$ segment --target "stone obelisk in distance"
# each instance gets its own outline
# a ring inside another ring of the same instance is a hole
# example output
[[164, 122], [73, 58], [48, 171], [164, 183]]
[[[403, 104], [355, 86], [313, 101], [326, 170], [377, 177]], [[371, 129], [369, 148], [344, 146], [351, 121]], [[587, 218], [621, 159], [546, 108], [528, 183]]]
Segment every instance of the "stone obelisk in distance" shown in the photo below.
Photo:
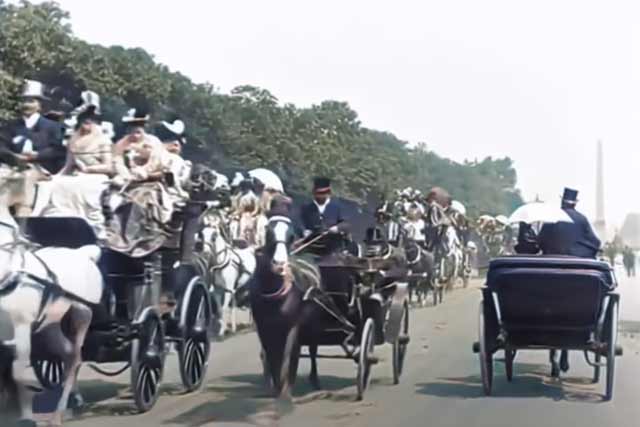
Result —
[[594, 227], [596, 232], [602, 241], [606, 241], [607, 237], [605, 217], [604, 184], [603, 155], [603, 148], [602, 141], [598, 140], [597, 145], [596, 183], [596, 213]]

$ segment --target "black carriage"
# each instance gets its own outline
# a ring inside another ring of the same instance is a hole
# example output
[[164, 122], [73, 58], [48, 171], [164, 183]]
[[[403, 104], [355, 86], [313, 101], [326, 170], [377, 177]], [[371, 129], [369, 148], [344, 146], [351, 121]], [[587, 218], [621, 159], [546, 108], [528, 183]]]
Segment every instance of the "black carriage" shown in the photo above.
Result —
[[[340, 346], [344, 351], [344, 355], [302, 355], [306, 357], [353, 359], [357, 365], [357, 399], [362, 399], [369, 383], [372, 366], [378, 363], [379, 359], [376, 355], [375, 348], [384, 344], [391, 344], [393, 357], [393, 376], [394, 384], [399, 383], [403, 368], [409, 337], [409, 311], [408, 286], [406, 282], [395, 281], [382, 285], [380, 280], [385, 274], [382, 264], [387, 260], [383, 257], [375, 256], [359, 257], [343, 256], [328, 256], [318, 261], [321, 277], [321, 290], [313, 289], [306, 294], [305, 299], [318, 305], [323, 309], [318, 311], [319, 317], [308, 323], [301, 335], [301, 346]], [[338, 276], [343, 277], [348, 276], [353, 279], [347, 289], [342, 286], [334, 286], [341, 280], [334, 280]]]
[[570, 257], [545, 256], [533, 257], [514, 256], [494, 259], [490, 263], [479, 312], [479, 341], [472, 347], [479, 355], [483, 388], [487, 395], [491, 394], [494, 369], [493, 355], [504, 350], [507, 380], [512, 381], [515, 353], [520, 350], [576, 350], [584, 352], [587, 363], [594, 368], [593, 382], [598, 382], [601, 368], [606, 367], [605, 399], [609, 401], [613, 397], [615, 359], [622, 354], [622, 348], [617, 345], [619, 296], [615, 291], [617, 284], [612, 267], [607, 263], [593, 260]]
[[[162, 248], [142, 257], [135, 258], [104, 247], [100, 263], [105, 285], [101, 304], [94, 306], [92, 322], [83, 347], [83, 361], [99, 373], [109, 376], [119, 375], [129, 368], [131, 373], [131, 387], [136, 406], [141, 413], [151, 409], [157, 400], [166, 356], [170, 344], [174, 343], [178, 356], [181, 378], [186, 391], [197, 390], [203, 382], [208, 366], [211, 326], [215, 310], [210, 301], [207, 284], [202, 280], [193, 266], [180, 262], [180, 251], [176, 249]], [[39, 245], [76, 248], [89, 244], [96, 244], [96, 236], [86, 221], [79, 218], [27, 218], [25, 222], [27, 236]], [[35, 345], [32, 355], [32, 363], [36, 376], [44, 388], [56, 387], [63, 376], [63, 364], [44, 347]], [[161, 304], [161, 296], [169, 287], [175, 294], [174, 304]], [[120, 369], [108, 370], [98, 366], [107, 363], [125, 363]]]

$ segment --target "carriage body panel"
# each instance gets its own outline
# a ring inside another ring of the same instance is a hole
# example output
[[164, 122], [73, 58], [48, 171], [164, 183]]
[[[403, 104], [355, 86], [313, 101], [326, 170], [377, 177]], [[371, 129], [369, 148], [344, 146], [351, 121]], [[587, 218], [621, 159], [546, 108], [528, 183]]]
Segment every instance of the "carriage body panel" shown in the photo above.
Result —
[[[493, 374], [493, 354], [504, 349], [507, 376], [510, 380], [513, 373], [513, 362], [517, 350], [584, 350], [587, 361], [595, 369], [594, 382], [598, 380], [601, 367], [607, 367], [607, 383], [605, 397], [608, 401], [612, 396], [615, 359], [623, 351], [617, 345], [619, 295], [615, 291], [617, 283], [613, 269], [608, 263], [587, 259], [564, 256], [512, 256], [493, 259], [490, 263], [479, 312], [479, 342], [474, 345], [474, 351], [480, 354], [481, 371], [485, 393], [490, 394]], [[589, 353], [594, 355], [593, 363], [589, 358]], [[606, 364], [599, 361], [606, 357]]]

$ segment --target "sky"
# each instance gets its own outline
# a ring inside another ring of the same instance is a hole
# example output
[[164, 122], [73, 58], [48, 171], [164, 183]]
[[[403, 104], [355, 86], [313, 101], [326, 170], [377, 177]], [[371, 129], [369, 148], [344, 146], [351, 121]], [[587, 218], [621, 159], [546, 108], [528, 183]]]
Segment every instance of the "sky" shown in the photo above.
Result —
[[604, 150], [606, 218], [610, 225], [619, 225], [629, 211], [640, 211], [640, 199], [636, 193], [640, 154], [640, 3], [636, 0], [591, 1], [587, 0], [522, 1], [514, 0], [437, 0], [407, 1], [343, 0], [303, 1], [299, 0], [121, 1], [58, 0], [62, 7], [72, 13], [72, 27], [78, 36], [91, 42], [144, 48], [163, 63], [199, 82], [209, 81], [224, 92], [244, 83], [267, 88], [282, 101], [307, 106], [328, 99], [347, 101], [357, 111], [364, 126], [389, 131], [412, 143], [423, 141], [438, 153], [456, 160], [509, 156], [514, 160], [524, 198], [557, 201], [565, 185], [580, 189], [580, 207], [589, 217], [595, 214], [596, 140], [603, 140]]

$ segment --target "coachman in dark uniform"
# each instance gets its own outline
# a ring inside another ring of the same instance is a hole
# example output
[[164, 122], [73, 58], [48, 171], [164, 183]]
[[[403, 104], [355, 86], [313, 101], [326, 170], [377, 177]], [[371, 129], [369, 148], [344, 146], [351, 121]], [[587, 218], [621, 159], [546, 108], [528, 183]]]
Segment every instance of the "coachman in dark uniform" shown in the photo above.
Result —
[[22, 102], [21, 106], [22, 118], [14, 122], [12, 140], [8, 148], [15, 154], [19, 161], [26, 163], [35, 163], [41, 165], [48, 173], [54, 174], [60, 171], [65, 164], [66, 154], [66, 149], [63, 143], [63, 134], [61, 124], [41, 116], [41, 101], [46, 99], [43, 92], [43, 87], [41, 83], [35, 81], [27, 80], [22, 96]]
[[540, 231], [539, 240], [539, 244], [541, 249], [544, 254], [557, 255], [567, 255], [586, 258], [596, 258], [597, 255], [601, 248], [601, 242], [595, 233], [590, 223], [586, 217], [575, 209], [578, 200], [577, 199], [578, 192], [572, 189], [566, 188], [563, 195], [562, 202], [562, 208], [571, 218], [573, 222], [560, 222], [553, 224], [545, 224]]
[[306, 241], [308, 241], [325, 232], [327, 236], [319, 241], [319, 246], [323, 246], [323, 252], [331, 253], [344, 248], [346, 244], [346, 238], [342, 235], [348, 231], [348, 224], [344, 215], [340, 202], [331, 198], [332, 192], [330, 179], [322, 177], [314, 178], [313, 189], [313, 201], [303, 206], [301, 210], [301, 222], [304, 228], [303, 235]]

